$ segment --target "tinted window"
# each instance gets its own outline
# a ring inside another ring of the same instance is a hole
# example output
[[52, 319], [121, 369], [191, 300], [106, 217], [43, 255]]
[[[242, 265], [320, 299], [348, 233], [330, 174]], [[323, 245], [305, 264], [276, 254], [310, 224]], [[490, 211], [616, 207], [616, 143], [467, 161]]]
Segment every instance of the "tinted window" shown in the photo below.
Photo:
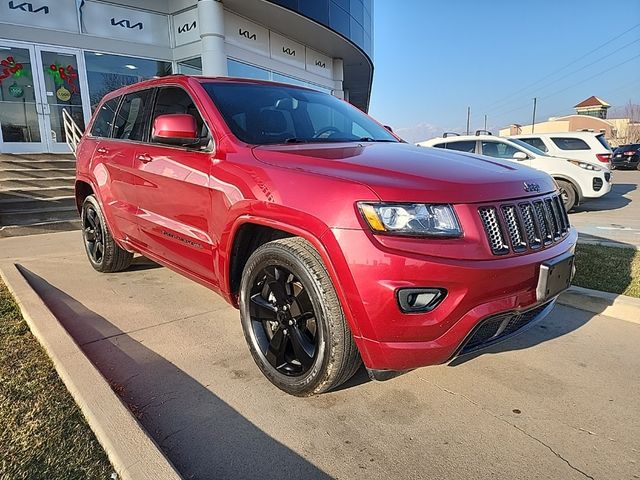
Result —
[[488, 156], [496, 158], [507, 159], [512, 159], [514, 154], [520, 150], [511, 145], [505, 143], [489, 141], [482, 141], [482, 154]]
[[394, 136], [358, 109], [328, 94], [310, 90], [281, 86], [238, 83], [206, 82], [203, 86], [219, 109], [227, 124], [237, 138], [247, 143], [254, 144], [273, 144], [289, 142], [319, 143], [324, 142], [359, 142], [366, 141], [397, 142]]
[[599, 134], [601, 135], [597, 135], [596, 137], [601, 144], [609, 151], [611, 151], [612, 150], [605, 137], [604, 134]]
[[528, 144], [544, 152], [548, 152], [548, 148], [547, 147], [544, 143], [542, 139], [535, 137], [533, 138], [520, 138], [519, 140]]
[[187, 92], [179, 87], [168, 87], [159, 89], [156, 99], [153, 115], [153, 119], [160, 115], [169, 114], [187, 114], [191, 115], [195, 118], [201, 138], [205, 138], [208, 134], [207, 128], [195, 104]]
[[104, 103], [96, 114], [96, 118], [91, 129], [91, 135], [97, 137], [108, 137], [110, 136], [117, 107], [121, 97], [118, 97], [111, 99]]
[[467, 141], [449, 142], [445, 143], [443, 147], [442, 147], [443, 143], [439, 145], [439, 148], [442, 148], [453, 150], [461, 151], [471, 153], [475, 153], [476, 141], [474, 140], [472, 141]]
[[121, 105], [116, 116], [112, 136], [114, 138], [141, 141], [145, 140], [146, 127], [150, 112], [150, 107], [152, 90], [149, 89], [125, 95]]
[[582, 140], [577, 138], [561, 137], [553, 137], [551, 139], [558, 148], [562, 150], [589, 150], [587, 143]]

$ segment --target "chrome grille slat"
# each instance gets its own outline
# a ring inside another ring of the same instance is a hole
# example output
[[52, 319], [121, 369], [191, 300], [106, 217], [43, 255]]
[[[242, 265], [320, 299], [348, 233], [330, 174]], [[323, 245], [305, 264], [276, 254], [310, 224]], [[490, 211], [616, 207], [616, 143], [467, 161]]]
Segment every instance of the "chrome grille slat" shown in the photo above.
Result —
[[524, 201], [514, 204], [506, 204], [480, 207], [478, 210], [492, 253], [496, 255], [504, 255], [510, 252], [519, 253], [543, 247], [559, 241], [568, 234], [570, 227], [569, 219], [560, 195], [555, 194]]
[[516, 252], [521, 252], [526, 250], [527, 245], [524, 239], [519, 219], [518, 219], [515, 206], [511, 205], [502, 206], [502, 212], [506, 223], [507, 229], [513, 250]]
[[508, 253], [509, 249], [505, 243], [502, 228], [499, 221], [496, 209], [493, 207], [484, 207], [479, 209], [480, 216], [484, 226], [484, 228], [488, 238], [492, 252], [497, 255], [502, 255]]

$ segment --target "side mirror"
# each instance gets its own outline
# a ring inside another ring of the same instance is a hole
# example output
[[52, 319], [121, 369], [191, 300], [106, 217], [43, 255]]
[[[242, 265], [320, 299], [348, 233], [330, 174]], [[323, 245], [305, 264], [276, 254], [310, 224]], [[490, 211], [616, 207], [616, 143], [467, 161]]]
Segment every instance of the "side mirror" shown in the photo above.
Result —
[[515, 153], [514, 154], [512, 158], [516, 160], [521, 161], [529, 159], [529, 157], [526, 153], [519, 151]]
[[179, 146], [196, 146], [200, 141], [196, 120], [192, 115], [186, 114], [167, 114], [156, 117], [153, 123], [152, 136], [152, 141], [163, 144]]
[[389, 132], [393, 133], [393, 130], [391, 126], [385, 125], [384, 124], [384, 128], [388, 130]]

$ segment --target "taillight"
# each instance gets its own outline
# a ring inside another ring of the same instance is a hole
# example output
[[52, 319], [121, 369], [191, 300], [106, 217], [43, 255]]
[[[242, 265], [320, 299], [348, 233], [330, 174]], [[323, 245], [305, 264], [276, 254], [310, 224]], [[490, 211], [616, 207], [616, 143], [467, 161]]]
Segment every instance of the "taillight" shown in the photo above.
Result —
[[596, 154], [597, 159], [601, 162], [608, 163], [610, 160], [611, 154]]
[[633, 151], [628, 151], [623, 153], [624, 156], [632, 156], [636, 153]]

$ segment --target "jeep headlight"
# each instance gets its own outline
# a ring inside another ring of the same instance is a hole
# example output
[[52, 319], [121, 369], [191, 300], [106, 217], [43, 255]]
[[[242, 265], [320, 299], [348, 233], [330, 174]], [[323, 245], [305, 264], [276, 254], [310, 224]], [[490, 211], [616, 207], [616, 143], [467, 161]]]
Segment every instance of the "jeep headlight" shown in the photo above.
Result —
[[452, 206], [447, 204], [384, 203], [373, 203], [359, 202], [358, 206], [366, 222], [374, 232], [401, 235], [437, 237], [458, 237], [463, 234]]
[[603, 170], [599, 167], [589, 163], [583, 162], [576, 160], [566, 160], [569, 162], [581, 168], [587, 170], [596, 171], [600, 171]]

